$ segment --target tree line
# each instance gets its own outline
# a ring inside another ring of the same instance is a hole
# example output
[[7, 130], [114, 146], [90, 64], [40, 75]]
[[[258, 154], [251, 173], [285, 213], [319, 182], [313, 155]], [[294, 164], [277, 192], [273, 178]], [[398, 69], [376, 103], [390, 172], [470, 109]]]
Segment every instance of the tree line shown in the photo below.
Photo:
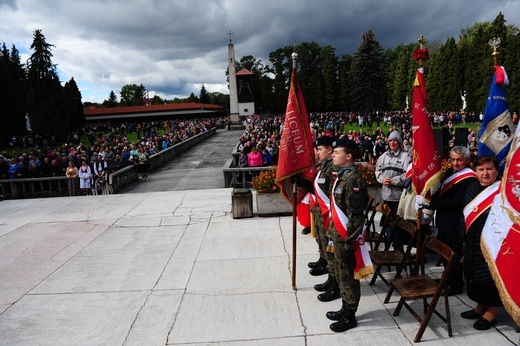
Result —
[[[298, 57], [298, 77], [308, 111], [312, 112], [351, 111], [363, 114], [379, 111], [405, 110], [412, 99], [413, 85], [418, 64], [413, 58], [414, 51], [419, 47], [418, 43], [399, 44], [393, 49], [384, 49], [371, 29], [362, 34], [359, 46], [354, 54], [337, 56], [333, 46], [321, 46], [315, 42], [304, 42], [296, 46]], [[493, 58], [489, 40], [493, 38], [501, 38], [499, 64], [505, 67], [511, 84], [505, 89], [511, 110], [518, 110], [520, 106], [520, 40], [519, 29], [514, 25], [507, 25], [503, 14], [499, 13], [493, 22], [478, 22], [461, 30], [458, 41], [449, 36], [444, 43], [437, 41], [427, 43], [429, 58], [424, 67], [428, 97], [428, 111], [433, 112], [461, 111], [464, 96], [466, 103], [466, 112], [477, 114], [484, 111], [487, 94], [494, 71]], [[271, 65], [266, 65], [252, 56], [244, 56], [237, 64], [237, 69], [246, 68], [255, 74], [255, 107], [266, 113], [284, 113], [287, 100], [287, 91], [292, 63], [291, 56], [294, 46], [286, 46], [268, 54]]]
[[[316, 42], [302, 42], [295, 47], [298, 54], [298, 77], [309, 112], [353, 111], [362, 114], [384, 111], [405, 110], [411, 100], [415, 72], [419, 65], [412, 57], [418, 43], [399, 44], [394, 49], [385, 49], [378, 41], [374, 32], [369, 30], [361, 34], [360, 44], [352, 55], [347, 54], [337, 57], [335, 48], [329, 45], [321, 46]], [[462, 107], [461, 94], [465, 97], [466, 113], [483, 113], [489, 85], [493, 74], [493, 63], [492, 50], [488, 41], [492, 38], [500, 38], [500, 64], [506, 67], [510, 82], [506, 92], [511, 110], [518, 110], [520, 98], [520, 30], [514, 25], [507, 25], [503, 14], [499, 13], [493, 22], [479, 22], [462, 29], [457, 41], [452, 37], [448, 37], [445, 42], [436, 41], [426, 43], [431, 56], [425, 65], [426, 86], [428, 93], [428, 108], [430, 112], [442, 112], [459, 111]], [[83, 107], [93, 105], [81, 102], [81, 96], [73, 77], [62, 86], [52, 59], [52, 45], [46, 42], [41, 30], [35, 30], [31, 47], [33, 52], [26, 64], [22, 63], [18, 51], [14, 45], [10, 50], [3, 44], [0, 54], [0, 107], [2, 123], [0, 137], [27, 133], [26, 115], [30, 117], [33, 134], [62, 137], [84, 125]], [[262, 61], [250, 55], [245, 56], [236, 62], [236, 70], [246, 69], [254, 73], [255, 108], [257, 113], [267, 113], [280, 114], [285, 112], [294, 46], [286, 46], [269, 53], [269, 64], [264, 65]], [[144, 85], [131, 84], [121, 87], [119, 100], [113, 90], [99, 107], [113, 107], [186, 102], [196, 102], [218, 104], [229, 109], [229, 96], [221, 93], [208, 93], [203, 84], [198, 97], [192, 93], [185, 99], [163, 100], [157, 95], [150, 99]]]

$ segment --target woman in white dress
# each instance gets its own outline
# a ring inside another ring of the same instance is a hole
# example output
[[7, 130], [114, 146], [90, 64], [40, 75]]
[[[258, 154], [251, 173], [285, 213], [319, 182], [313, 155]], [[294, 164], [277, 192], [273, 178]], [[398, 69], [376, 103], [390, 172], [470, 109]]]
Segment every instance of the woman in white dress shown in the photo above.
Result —
[[92, 172], [90, 167], [85, 160], [82, 160], [82, 164], [79, 170], [80, 189], [82, 193], [88, 195], [90, 194], [91, 184], [91, 176]]

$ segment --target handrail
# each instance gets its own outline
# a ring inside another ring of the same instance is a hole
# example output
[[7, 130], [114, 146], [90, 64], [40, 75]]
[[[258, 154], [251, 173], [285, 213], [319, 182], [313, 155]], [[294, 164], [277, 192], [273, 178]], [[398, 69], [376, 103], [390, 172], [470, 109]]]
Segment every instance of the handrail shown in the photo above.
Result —
[[264, 171], [269, 170], [273, 166], [263, 166], [261, 167], [225, 167], [222, 169], [224, 177], [225, 188], [231, 187], [238, 188], [242, 188], [251, 187], [252, 177], [258, 173]]

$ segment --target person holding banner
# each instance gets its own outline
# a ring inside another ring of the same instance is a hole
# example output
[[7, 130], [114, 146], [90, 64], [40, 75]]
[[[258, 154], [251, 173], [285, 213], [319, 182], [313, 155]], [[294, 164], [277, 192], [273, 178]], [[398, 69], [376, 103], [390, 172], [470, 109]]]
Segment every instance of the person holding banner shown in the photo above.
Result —
[[320, 257], [318, 261], [307, 264], [311, 269], [311, 275], [322, 268], [328, 273], [328, 277], [325, 282], [314, 286], [315, 290], [321, 292], [325, 292], [317, 296], [319, 300], [325, 302], [334, 300], [340, 297], [339, 288], [335, 275], [334, 268], [334, 254], [333, 250], [329, 248], [329, 236], [328, 232], [330, 221], [330, 193], [332, 185], [332, 172], [337, 170], [337, 167], [333, 165], [331, 160], [333, 138], [329, 136], [321, 136], [316, 140], [317, 174], [314, 183], [314, 188], [315, 204], [311, 206], [315, 229], [315, 238], [318, 246]]
[[341, 139], [335, 142], [332, 157], [332, 163], [338, 167], [338, 172], [333, 173], [334, 179], [331, 194], [331, 212], [332, 222], [330, 223], [329, 234], [333, 243], [335, 276], [338, 281], [342, 300], [342, 306], [340, 310], [327, 312], [326, 317], [337, 322], [330, 324], [330, 329], [336, 332], [342, 332], [357, 326], [355, 315], [359, 304], [361, 292], [359, 279], [368, 277], [373, 271], [368, 253], [364, 243], [364, 211], [369, 197], [367, 186], [355, 164], [356, 159], [361, 155], [360, 148], [353, 140]]
[[478, 304], [475, 308], [461, 313], [461, 317], [467, 319], [475, 319], [474, 328], [478, 330], [487, 330], [496, 324], [497, 307], [503, 306], [496, 286], [482, 252], [480, 243], [483, 229], [495, 196], [500, 192], [499, 167], [499, 162], [495, 156], [479, 156], [476, 161], [476, 172], [478, 180], [468, 185], [463, 201], [464, 209], [463, 216], [460, 221], [459, 233], [464, 240], [464, 275], [466, 280], [468, 297]]

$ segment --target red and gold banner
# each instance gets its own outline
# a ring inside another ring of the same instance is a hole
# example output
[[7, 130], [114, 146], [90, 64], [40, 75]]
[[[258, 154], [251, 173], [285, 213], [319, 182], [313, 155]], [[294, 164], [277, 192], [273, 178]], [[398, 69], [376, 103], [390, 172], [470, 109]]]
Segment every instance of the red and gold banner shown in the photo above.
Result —
[[520, 263], [520, 127], [517, 127], [506, 161], [505, 168], [500, 187], [500, 192], [495, 197], [483, 230], [481, 240], [481, 247], [505, 308], [519, 326], [520, 324], [520, 286], [518, 282], [518, 274], [517, 270]]
[[413, 145], [412, 158], [412, 184], [415, 194], [420, 195], [429, 201], [431, 194], [431, 189], [441, 178], [443, 173], [441, 162], [441, 157], [437, 149], [434, 134], [428, 117], [426, 91], [424, 77], [422, 68], [417, 70], [416, 77], [414, 84], [413, 95], [412, 120]]
[[308, 192], [298, 184], [297, 196], [293, 196], [292, 184], [292, 178], [296, 176], [299, 179], [304, 179], [308, 181], [308, 185], [312, 185], [313, 180], [316, 172], [312, 135], [303, 96], [297, 78], [295, 69], [293, 69], [291, 77], [291, 82], [282, 134], [280, 143], [278, 164], [276, 178], [276, 183], [281, 187], [281, 193], [288, 201], [292, 203], [295, 197], [298, 204]]

